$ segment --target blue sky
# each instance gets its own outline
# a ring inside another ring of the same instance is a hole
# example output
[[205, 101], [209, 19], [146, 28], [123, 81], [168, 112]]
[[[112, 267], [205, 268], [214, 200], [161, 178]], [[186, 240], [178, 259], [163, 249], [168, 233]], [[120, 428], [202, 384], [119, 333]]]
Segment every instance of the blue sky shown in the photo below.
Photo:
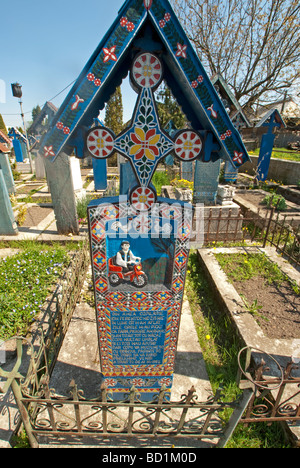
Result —
[[[7, 127], [14, 126], [22, 126], [19, 103], [17, 98], [12, 97], [11, 83], [18, 82], [22, 85], [23, 97], [23, 109], [26, 121], [31, 120], [31, 109], [38, 104], [42, 106], [48, 99], [59, 108], [70, 88], [55, 99], [51, 99], [77, 78], [88, 60], [115, 19], [125, 0], [90, 0], [86, 2], [77, 0], [15, 0], [11, 3], [6, 0], [2, 0], [0, 36], [1, 40], [0, 81], [0, 111]], [[137, 96], [131, 89], [127, 82], [122, 87], [124, 114], [124, 122], [130, 118]]]

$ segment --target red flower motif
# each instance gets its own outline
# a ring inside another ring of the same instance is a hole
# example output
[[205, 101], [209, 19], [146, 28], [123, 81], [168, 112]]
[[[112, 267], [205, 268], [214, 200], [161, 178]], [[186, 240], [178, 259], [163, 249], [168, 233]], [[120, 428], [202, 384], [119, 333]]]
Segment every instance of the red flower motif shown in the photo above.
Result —
[[231, 130], [227, 130], [226, 132], [226, 136], [229, 137], [232, 135], [232, 131]]
[[55, 154], [53, 150], [53, 146], [52, 145], [48, 147], [46, 146], [44, 146], [44, 157], [53, 156], [55, 156]]
[[142, 387], [144, 383], [143, 379], [139, 378], [136, 378], [131, 381], [132, 385], [139, 387]]
[[150, 9], [152, 5], [152, 1], [154, 0], [144, 0], [144, 5], [147, 10], [151, 10]]
[[128, 21], [126, 17], [122, 17], [120, 21], [120, 25], [123, 27], [125, 27]]
[[201, 83], [203, 82], [203, 76], [201, 75], [199, 75], [197, 79], [198, 82]]
[[134, 155], [135, 160], [139, 160], [145, 155], [147, 159], [154, 161], [159, 154], [159, 150], [157, 146], [156, 146], [160, 138], [160, 135], [157, 135], [155, 129], [150, 129], [145, 133], [143, 129], [136, 127], [135, 129], [135, 133], [131, 133], [131, 138], [134, 144], [130, 149], [130, 155]]
[[87, 79], [90, 81], [94, 81], [95, 77], [94, 74], [90, 73], [87, 75]]
[[243, 162], [243, 154], [242, 152], [234, 151], [234, 154], [233, 161], [239, 163], [237, 164], [242, 164]]
[[175, 55], [178, 57], [180, 57], [187, 58], [186, 49], [187, 49], [187, 45], [183, 44], [182, 46], [180, 43], [177, 43], [177, 51]]
[[162, 18], [159, 22], [159, 24], [160, 28], [164, 28], [166, 24], [166, 21], [163, 19]]
[[112, 46], [111, 48], [103, 48], [103, 53], [104, 51], [105, 56], [103, 60], [103, 62], [106, 62], [110, 60], [115, 61], [117, 61], [117, 56], [115, 54], [116, 46]]
[[171, 14], [169, 13], [165, 13], [164, 18], [166, 22], [170, 21], [171, 17]]
[[220, 137], [222, 141], [223, 139], [223, 142], [226, 138], [226, 135], [224, 134], [223, 133]]
[[127, 30], [130, 32], [134, 30], [135, 26], [132, 22], [128, 22], [126, 26]]
[[62, 130], [64, 127], [63, 123], [61, 122], [57, 122], [56, 127], [60, 130]]
[[191, 83], [192, 88], [197, 88], [198, 87], [198, 83], [196, 80]]
[[65, 134], [69, 134], [70, 132], [70, 128], [66, 126], [63, 128], [63, 133]]
[[97, 78], [97, 79], [94, 80], [94, 85], [98, 87], [101, 85], [101, 80]]

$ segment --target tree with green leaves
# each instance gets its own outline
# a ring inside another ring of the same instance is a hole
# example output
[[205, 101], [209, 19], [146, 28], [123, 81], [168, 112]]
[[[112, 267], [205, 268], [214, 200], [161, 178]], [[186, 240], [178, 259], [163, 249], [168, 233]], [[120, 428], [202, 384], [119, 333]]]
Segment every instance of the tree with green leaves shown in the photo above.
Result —
[[170, 90], [167, 86], [163, 86], [158, 90], [156, 98], [156, 103], [160, 120], [160, 124], [162, 128], [166, 128], [171, 119], [173, 124], [178, 130], [186, 126], [186, 118], [177, 102], [174, 98]]
[[117, 135], [122, 131], [123, 127], [123, 108], [121, 88], [119, 86], [111, 97], [106, 106], [105, 113], [105, 126], [109, 128]]
[[41, 109], [39, 105], [35, 106], [32, 110], [32, 120], [34, 121], [37, 116], [41, 113]]
[[[123, 108], [121, 88], [118, 87], [107, 103], [105, 111], [105, 126], [109, 128], [113, 131], [116, 136], [122, 131], [123, 127]], [[117, 153], [111, 158], [109, 158], [108, 163], [109, 166], [117, 166]]]
[[2, 115], [0, 113], [0, 130], [7, 135], [7, 131], [6, 126], [3, 119]]

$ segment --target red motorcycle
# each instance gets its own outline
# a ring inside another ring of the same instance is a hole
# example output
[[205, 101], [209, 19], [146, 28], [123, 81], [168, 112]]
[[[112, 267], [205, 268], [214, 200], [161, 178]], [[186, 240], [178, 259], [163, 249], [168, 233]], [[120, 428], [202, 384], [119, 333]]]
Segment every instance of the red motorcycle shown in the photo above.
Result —
[[148, 278], [146, 274], [142, 271], [142, 267], [141, 263], [134, 264], [133, 269], [125, 273], [121, 266], [115, 265], [113, 257], [108, 260], [109, 272], [109, 281], [112, 286], [116, 286], [125, 281], [133, 283], [137, 288], [141, 288], [148, 284]]

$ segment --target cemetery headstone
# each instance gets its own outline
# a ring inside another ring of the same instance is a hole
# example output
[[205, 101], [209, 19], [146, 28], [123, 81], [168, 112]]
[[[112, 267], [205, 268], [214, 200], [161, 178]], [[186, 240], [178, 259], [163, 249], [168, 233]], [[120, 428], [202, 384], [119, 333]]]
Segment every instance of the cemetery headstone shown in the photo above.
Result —
[[6, 184], [4, 178], [2, 169], [0, 169], [0, 235], [18, 235], [18, 230], [14, 215], [11, 204]]
[[194, 203], [202, 203], [205, 205], [215, 205], [216, 203], [217, 193], [219, 181], [220, 170], [221, 164], [221, 160], [216, 161], [207, 163], [197, 160], [196, 163], [195, 175], [194, 184]]
[[7, 188], [9, 195], [14, 194], [15, 194], [16, 190], [10, 163], [9, 159], [8, 154], [4, 153], [0, 151], [0, 165]]

